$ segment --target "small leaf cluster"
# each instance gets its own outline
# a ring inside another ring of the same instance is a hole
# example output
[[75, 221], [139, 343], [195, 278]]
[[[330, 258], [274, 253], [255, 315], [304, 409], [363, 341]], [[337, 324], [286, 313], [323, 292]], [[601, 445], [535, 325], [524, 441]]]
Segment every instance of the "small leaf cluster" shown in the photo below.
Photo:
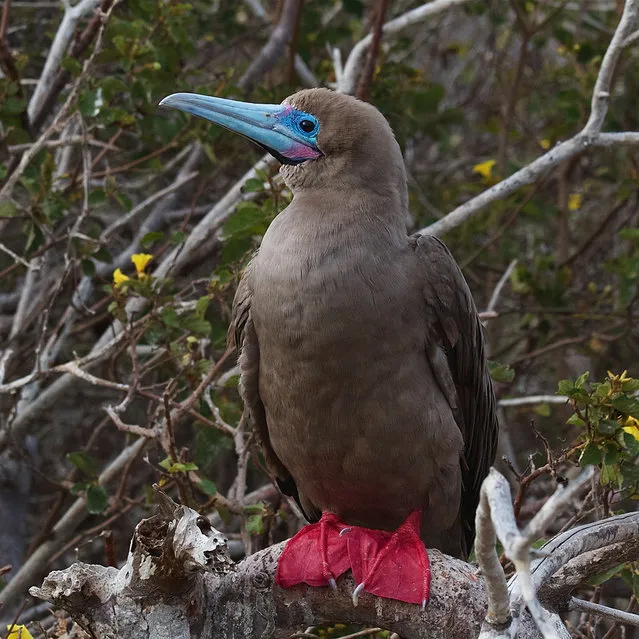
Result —
[[582, 466], [597, 465], [601, 470], [601, 485], [620, 491], [623, 497], [636, 497], [639, 480], [639, 467], [636, 462], [639, 455], [639, 399], [636, 394], [639, 389], [639, 379], [631, 378], [625, 371], [620, 374], [609, 372], [603, 381], [588, 383], [589, 372], [585, 373], [575, 380], [562, 380], [558, 386], [558, 393], [568, 397], [574, 409], [573, 415], [568, 419], [568, 423], [581, 428], [579, 462]]

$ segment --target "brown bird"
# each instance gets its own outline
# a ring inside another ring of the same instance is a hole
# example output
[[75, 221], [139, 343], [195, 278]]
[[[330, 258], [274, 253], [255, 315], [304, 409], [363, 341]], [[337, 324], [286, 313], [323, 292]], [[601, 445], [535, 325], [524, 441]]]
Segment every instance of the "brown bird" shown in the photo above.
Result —
[[408, 193], [403, 157], [389, 125], [377, 109], [352, 97], [324, 89], [310, 89], [292, 95], [280, 105], [257, 105], [191, 94], [173, 94], [161, 103], [208, 119], [257, 142], [282, 162], [281, 174], [294, 196], [291, 204], [274, 219], [241, 279], [234, 301], [230, 340], [240, 349], [242, 395], [259, 436], [267, 466], [283, 491], [294, 497], [311, 523], [288, 543], [279, 564], [277, 582], [286, 587], [305, 581], [311, 585], [334, 584], [335, 577], [351, 567], [361, 590], [416, 603], [427, 601], [430, 571], [423, 543], [464, 559], [472, 547], [480, 486], [495, 455], [497, 431], [494, 396], [485, 358], [481, 324], [471, 294], [461, 272], [445, 245], [433, 236], [407, 236]]

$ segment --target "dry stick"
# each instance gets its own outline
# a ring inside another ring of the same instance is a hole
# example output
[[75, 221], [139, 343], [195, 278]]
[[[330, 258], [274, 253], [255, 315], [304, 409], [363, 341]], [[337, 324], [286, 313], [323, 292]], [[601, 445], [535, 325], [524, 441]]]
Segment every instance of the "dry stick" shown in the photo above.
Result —
[[[433, 0], [433, 1], [416, 8], [384, 24], [383, 29], [384, 36], [394, 35], [411, 25], [421, 22], [431, 16], [436, 15], [448, 9], [465, 3], [470, 0]], [[363, 57], [373, 40], [373, 35], [369, 34], [354, 46], [345, 63], [341, 80], [336, 87], [338, 91], [349, 94], [353, 94], [357, 85], [357, 78]]]
[[[90, 70], [97, 55], [101, 49], [105, 25], [111, 13], [112, 7], [106, 14], [101, 15], [101, 23], [93, 52], [85, 62], [82, 71], [73, 86], [65, 102], [54, 118], [51, 124], [32, 146], [23, 154], [17, 167], [0, 191], [0, 201], [10, 199], [16, 184], [28, 165], [44, 146], [50, 137], [61, 129], [67, 116], [74, 104], [80, 89], [87, 78]], [[90, 0], [83, 0], [84, 1], [73, 9], [76, 9]]]
[[489, 313], [494, 312], [501, 293], [506, 283], [510, 277], [517, 263], [517, 259], [513, 259], [499, 280], [492, 294], [489, 302], [486, 308], [486, 312]]
[[[53, 528], [51, 538], [42, 544], [27, 560], [8, 584], [0, 593], [0, 600], [7, 606], [13, 602], [36, 580], [38, 576], [45, 568], [50, 558], [59, 548], [63, 546], [66, 540], [89, 515], [86, 505], [86, 497], [82, 496], [77, 499]], [[109, 482], [124, 468], [131, 457], [135, 457], [146, 444], [145, 438], [140, 438], [123, 450], [105, 469], [98, 478], [98, 484], [103, 485]]]
[[[17, 97], [24, 98], [24, 92], [19, 71], [8, 45], [6, 39], [9, 12], [11, 7], [11, 0], [4, 0], [0, 22], [0, 62], [5, 71], [6, 76], [12, 81], [17, 88]], [[20, 116], [22, 128], [29, 132], [29, 119], [25, 108]]]
[[562, 143], [504, 180], [454, 210], [433, 224], [418, 231], [424, 234], [441, 235], [460, 225], [492, 202], [506, 197], [523, 186], [533, 183], [548, 170], [568, 160], [590, 148], [608, 147], [617, 144], [639, 144], [639, 132], [600, 133], [607, 112], [610, 90], [615, 69], [623, 48], [623, 44], [634, 28], [639, 10], [639, 0], [626, 0], [623, 13], [602, 62], [593, 92], [590, 117], [582, 130], [569, 140]]
[[297, 48], [299, 31], [304, 0], [300, 0], [297, 4], [296, 14], [294, 20], [294, 26], [290, 42], [290, 48], [287, 75], [287, 81], [289, 85], [293, 85], [295, 78], [295, 63], [297, 55]]
[[490, 636], [509, 637], [509, 612], [511, 604], [502, 569], [497, 570], [499, 560], [493, 543], [495, 534], [504, 547], [505, 554], [514, 564], [523, 598], [544, 639], [553, 639], [559, 636], [556, 628], [551, 622], [537, 599], [531, 575], [531, 545], [543, 535], [558, 513], [570, 503], [593, 476], [592, 466], [567, 487], [560, 486], [523, 530], [519, 530], [511, 502], [510, 488], [506, 479], [492, 467], [482, 485], [479, 506], [476, 517], [477, 537], [476, 545], [478, 562], [485, 578], [489, 604], [489, 610], [481, 637], [489, 635], [496, 630], [500, 634]]
[[284, 54], [293, 34], [301, 0], [284, 0], [282, 11], [278, 24], [272, 32], [267, 43], [261, 50], [258, 56], [253, 61], [237, 84], [240, 90], [247, 93], [252, 89], [256, 81], [267, 73]]
[[[101, 15], [110, 11], [113, 5], [113, 0], [101, 0], [98, 7], [98, 0], [83, 0], [71, 8], [65, 1], [65, 13], [57, 31], [35, 91], [29, 103], [29, 118], [33, 130], [38, 131], [54, 107], [59, 95], [72, 77], [70, 72], [61, 69], [61, 62], [65, 53], [76, 59], [87, 50], [99, 31], [101, 22]], [[94, 16], [79, 36], [74, 38], [75, 27], [80, 19], [95, 10]]]
[[572, 597], [570, 600], [569, 607], [570, 610], [576, 610], [605, 617], [617, 621], [634, 626], [639, 627], [639, 615], [611, 608], [607, 606]]
[[[232, 212], [237, 204], [244, 198], [242, 187], [247, 180], [256, 177], [258, 171], [265, 171], [277, 163], [273, 158], [268, 154], [253, 166], [218, 202], [191, 232], [183, 246], [174, 248], [164, 259], [154, 273], [157, 278], [166, 277], [170, 271], [183, 265], [205, 244]], [[73, 376], [64, 375], [44, 390], [11, 424], [11, 431], [16, 439], [19, 439], [31, 422], [44, 410], [54, 403], [58, 397], [67, 392], [74, 380]], [[98, 340], [90, 354], [101, 353], [105, 345], [110, 343], [113, 348], [113, 342], [110, 338], [114, 331], [116, 334], [121, 330], [119, 322], [115, 322], [111, 328]], [[130, 314], [142, 308], [142, 304], [138, 299], [127, 303], [127, 310]], [[0, 451], [8, 440], [8, 430], [0, 431]], [[25, 383], [25, 378], [11, 384], [15, 387]], [[250, 66], [243, 78], [246, 83], [249, 79]], [[199, 146], [191, 155], [201, 153]], [[8, 390], [6, 383], [0, 390]]]
[[[77, 145], [86, 143], [104, 150], [105, 151], [123, 151], [120, 148], [108, 142], [104, 142], [93, 138], [86, 139], [81, 135], [73, 135], [66, 137], [48, 141], [44, 144], [44, 148], [52, 149], [66, 146]], [[25, 143], [7, 146], [7, 150], [9, 154], [21, 153], [30, 149], [34, 143]]]
[[[294, 56], [294, 68], [299, 78], [306, 87], [313, 88], [318, 86], [319, 82], [300, 55], [296, 53]], [[249, 7], [255, 16], [262, 20], [265, 23], [270, 24], [270, 22], [268, 14], [261, 4], [259, 0], [246, 0], [246, 3]], [[300, 5], [303, 5], [303, 0], [301, 0]]]
[[383, 27], [390, 0], [379, 0], [377, 6], [371, 44], [368, 50], [366, 60], [355, 95], [360, 99], [366, 101], [368, 100], [370, 87], [372, 83], [379, 51]]

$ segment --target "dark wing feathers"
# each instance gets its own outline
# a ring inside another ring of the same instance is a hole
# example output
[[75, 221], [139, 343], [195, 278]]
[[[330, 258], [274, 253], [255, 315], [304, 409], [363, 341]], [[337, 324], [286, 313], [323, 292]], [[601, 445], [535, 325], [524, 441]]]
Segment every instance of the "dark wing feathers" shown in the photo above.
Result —
[[[449, 371], [442, 371], [441, 362], [433, 361], [433, 353], [428, 354], [432, 366], [444, 379], [439, 382], [446, 389], [451, 376], [456, 392], [456, 402], [450, 404], [464, 438], [464, 459], [462, 465], [462, 495], [461, 514], [467, 550], [471, 548], [474, 537], [474, 521], [481, 485], [494, 459], [496, 451], [498, 432], [495, 399], [491, 380], [485, 359], [483, 329], [471, 293], [459, 267], [445, 245], [434, 236], [415, 236], [411, 238], [423, 268], [424, 294], [429, 310], [430, 330], [435, 330], [446, 356]], [[435, 348], [430, 351], [442, 352]]]
[[[231, 320], [227, 336], [228, 346], [235, 346], [239, 353], [239, 363], [241, 374], [240, 391], [252, 425], [259, 436], [267, 470], [283, 493], [292, 497], [303, 510], [296, 484], [289, 472], [277, 456], [271, 445], [264, 407], [259, 392], [259, 368], [260, 354], [258, 341], [251, 316], [251, 302], [252, 298], [251, 277], [253, 260], [247, 266], [238, 285], [233, 303]], [[310, 522], [317, 518], [306, 515]]]

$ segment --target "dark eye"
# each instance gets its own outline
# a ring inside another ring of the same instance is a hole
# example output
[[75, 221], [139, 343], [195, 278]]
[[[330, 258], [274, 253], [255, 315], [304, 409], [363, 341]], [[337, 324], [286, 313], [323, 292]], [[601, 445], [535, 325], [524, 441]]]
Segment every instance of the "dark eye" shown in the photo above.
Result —
[[307, 133], [311, 133], [315, 128], [315, 124], [312, 120], [304, 119], [299, 122], [299, 125], [301, 129], [301, 130]]

